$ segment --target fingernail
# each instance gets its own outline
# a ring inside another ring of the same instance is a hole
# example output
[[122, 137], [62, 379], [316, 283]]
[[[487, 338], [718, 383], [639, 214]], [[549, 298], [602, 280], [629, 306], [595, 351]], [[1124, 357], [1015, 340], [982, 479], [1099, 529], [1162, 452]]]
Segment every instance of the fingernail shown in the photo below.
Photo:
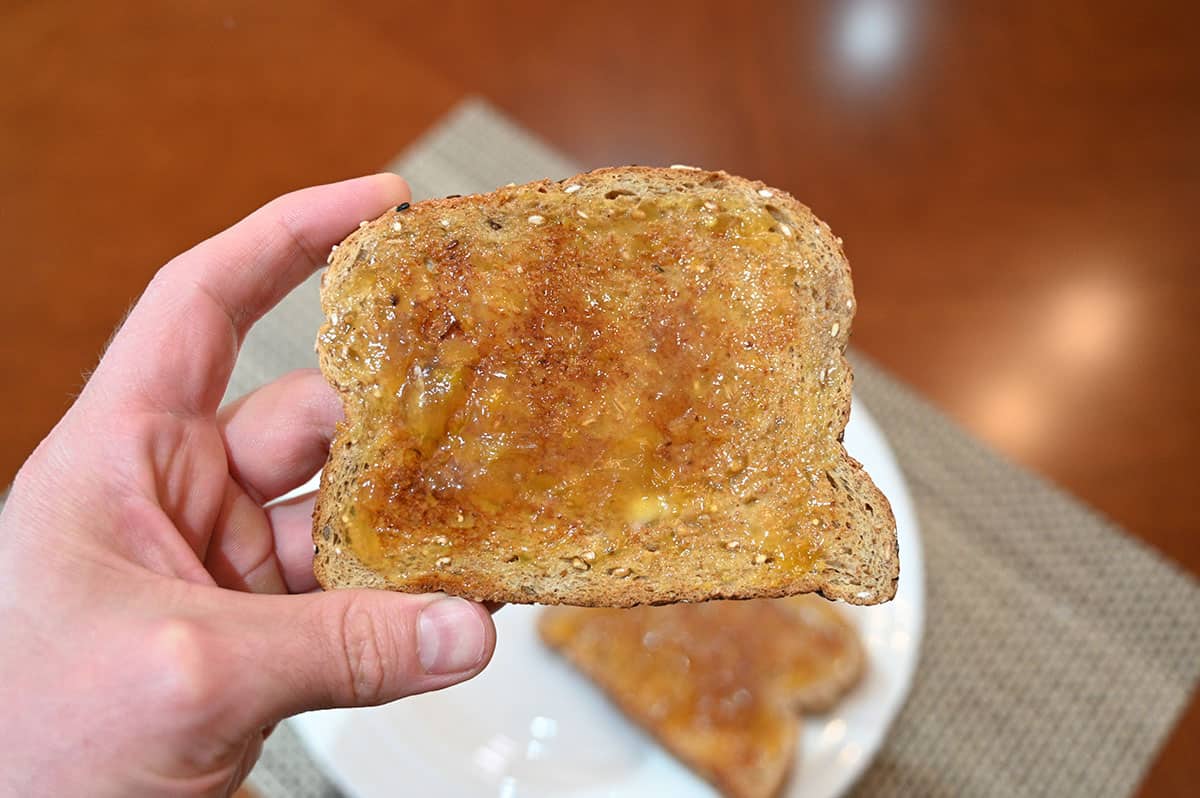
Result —
[[474, 668], [482, 659], [485, 642], [485, 632], [483, 624], [477, 612], [470, 602], [456, 597], [446, 597], [435, 601], [422, 609], [418, 619], [418, 655], [423, 668], [428, 674], [450, 674]]

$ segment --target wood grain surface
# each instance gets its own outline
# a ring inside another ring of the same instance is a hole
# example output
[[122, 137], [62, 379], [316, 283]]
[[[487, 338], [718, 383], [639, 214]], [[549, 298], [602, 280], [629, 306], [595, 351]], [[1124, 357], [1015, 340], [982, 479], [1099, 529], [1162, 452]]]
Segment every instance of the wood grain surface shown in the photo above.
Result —
[[[584, 165], [692, 162], [758, 177], [795, 193], [845, 238], [861, 303], [853, 341], [982, 439], [1085, 500], [1187, 569], [1200, 575], [1195, 453], [1200, 443], [1200, 221], [1200, 5], [1182, 2], [979, 3], [865, 0], [834, 2], [383, 3], [300, 0], [275, 9], [252, 3], [6, 3], [0, 13], [0, 65], [8, 78], [0, 92], [0, 227], [10, 244], [0, 336], [0, 370], [9, 386], [0, 397], [0, 481], [5, 483], [65, 409], [122, 313], [162, 262], [288, 188], [374, 171], [463, 96], [481, 94]], [[1200, 707], [1194, 702], [1141, 788], [1143, 795], [1191, 795], [1200, 737]]]

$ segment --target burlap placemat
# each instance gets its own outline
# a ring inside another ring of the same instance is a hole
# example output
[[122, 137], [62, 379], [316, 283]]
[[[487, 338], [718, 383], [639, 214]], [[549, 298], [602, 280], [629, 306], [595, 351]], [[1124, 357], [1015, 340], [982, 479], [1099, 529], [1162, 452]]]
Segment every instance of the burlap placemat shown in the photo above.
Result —
[[[1200, 672], [1200, 585], [1131, 537], [1037, 477], [1001, 459], [862, 356], [855, 355], [856, 395], [867, 404], [888, 436], [911, 487], [920, 518], [928, 579], [926, 636], [913, 690], [885, 745], [855, 790], [860, 795], [1124, 795], [1133, 790], [1188, 698]], [[485, 191], [510, 181], [569, 176], [579, 169], [478, 100], [463, 103], [390, 167], [408, 178], [417, 198]], [[236, 396], [290, 369], [315, 364], [311, 346], [320, 319], [315, 278], [298, 289], [249, 334], [229, 393]], [[285, 723], [271, 739], [251, 783], [266, 796], [336, 796]]]

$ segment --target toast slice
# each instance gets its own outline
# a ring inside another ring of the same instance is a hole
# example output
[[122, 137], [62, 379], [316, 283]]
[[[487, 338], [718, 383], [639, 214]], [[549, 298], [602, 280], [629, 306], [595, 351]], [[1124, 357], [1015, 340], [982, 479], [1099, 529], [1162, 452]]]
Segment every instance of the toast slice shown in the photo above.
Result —
[[864, 653], [854, 629], [833, 605], [812, 595], [771, 601], [719, 602], [627, 609], [552, 608], [543, 613], [538, 624], [543, 640], [599, 686], [626, 715], [649, 732], [674, 755], [730, 798], [763, 798], [777, 794], [787, 778], [797, 745], [799, 710], [827, 710], [859, 680], [864, 667]]
[[786, 193], [720, 171], [628, 167], [400, 207], [359, 228], [332, 253], [321, 291], [326, 319], [316, 343], [322, 371], [344, 399], [345, 417], [332, 444], [314, 515], [315, 573], [325, 588], [373, 587], [412, 592], [439, 591], [499, 602], [621, 606], [726, 598], [775, 597], [815, 591], [856, 604], [891, 599], [899, 575], [894, 520], [887, 501], [840, 443], [849, 412], [851, 375], [844, 353], [854, 308], [849, 266], [830, 229]]

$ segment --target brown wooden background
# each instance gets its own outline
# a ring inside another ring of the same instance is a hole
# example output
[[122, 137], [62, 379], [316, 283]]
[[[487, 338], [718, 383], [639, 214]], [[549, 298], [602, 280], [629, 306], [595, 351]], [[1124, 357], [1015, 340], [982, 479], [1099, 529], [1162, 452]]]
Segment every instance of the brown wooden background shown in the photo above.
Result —
[[[159, 264], [284, 190], [375, 170], [466, 94], [480, 93], [553, 144], [587, 165], [681, 162], [723, 167], [785, 187], [811, 206], [846, 239], [861, 304], [853, 342], [1003, 453], [1063, 485], [1190, 570], [1200, 575], [1195, 453], [1200, 443], [1200, 397], [1200, 5], [1190, 2], [844, 0], [837, 2], [421, 3], [300, 0], [273, 9], [254, 3], [4, 3], [0, 10], [0, 230], [8, 242], [1, 327], [0, 482], [6, 482], [64, 409], [115, 323]], [[1143, 785], [1143, 795], [1193, 795], [1200, 708], [1195, 702]]]

